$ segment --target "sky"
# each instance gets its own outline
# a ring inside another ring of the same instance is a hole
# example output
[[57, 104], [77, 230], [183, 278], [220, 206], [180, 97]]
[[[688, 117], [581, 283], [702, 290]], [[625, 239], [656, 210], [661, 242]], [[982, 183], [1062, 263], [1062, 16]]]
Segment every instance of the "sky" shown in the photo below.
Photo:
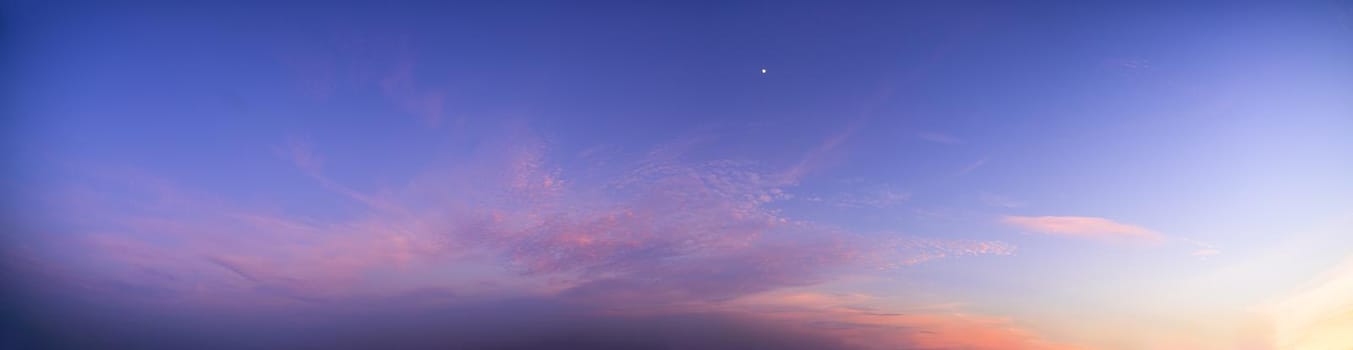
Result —
[[0, 6], [0, 97], [4, 100], [0, 254], [0, 348], [278, 349], [1353, 349], [1353, 3], [1336, 1], [1234, 2], [972, 2], [968, 1], [762, 2], [125, 2], [5, 1]]

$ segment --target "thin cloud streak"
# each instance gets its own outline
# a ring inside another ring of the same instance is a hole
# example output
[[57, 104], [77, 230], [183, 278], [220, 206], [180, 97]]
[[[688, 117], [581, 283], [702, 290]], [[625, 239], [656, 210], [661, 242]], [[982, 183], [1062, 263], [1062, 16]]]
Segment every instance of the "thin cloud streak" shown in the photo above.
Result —
[[1142, 242], [1155, 243], [1163, 241], [1164, 236], [1154, 231], [1137, 226], [1116, 222], [1105, 218], [1073, 216], [1006, 216], [1000, 219], [1002, 223], [1033, 232], [1056, 236], [1112, 241]]

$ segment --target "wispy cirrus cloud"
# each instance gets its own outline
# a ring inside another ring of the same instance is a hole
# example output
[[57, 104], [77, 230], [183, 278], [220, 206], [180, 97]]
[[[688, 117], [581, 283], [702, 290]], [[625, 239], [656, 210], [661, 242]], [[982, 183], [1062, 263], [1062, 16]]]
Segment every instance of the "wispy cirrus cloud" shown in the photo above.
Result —
[[1115, 241], [1156, 243], [1164, 240], [1164, 236], [1157, 232], [1141, 227], [1098, 217], [1068, 216], [1005, 216], [1000, 219], [1002, 223], [1020, 228], [1031, 232], [1050, 235], [1076, 238]]

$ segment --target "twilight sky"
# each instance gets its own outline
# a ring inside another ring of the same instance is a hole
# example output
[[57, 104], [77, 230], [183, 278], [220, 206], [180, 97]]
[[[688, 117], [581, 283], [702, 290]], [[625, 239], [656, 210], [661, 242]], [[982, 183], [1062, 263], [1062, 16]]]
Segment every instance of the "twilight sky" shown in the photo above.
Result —
[[108, 4], [9, 0], [0, 7], [4, 176], [0, 242], [0, 348], [439, 349], [1353, 349], [1353, 2], [1042, 4], [952, 1], [808, 2], [457, 2], [406, 4], [220, 2]]

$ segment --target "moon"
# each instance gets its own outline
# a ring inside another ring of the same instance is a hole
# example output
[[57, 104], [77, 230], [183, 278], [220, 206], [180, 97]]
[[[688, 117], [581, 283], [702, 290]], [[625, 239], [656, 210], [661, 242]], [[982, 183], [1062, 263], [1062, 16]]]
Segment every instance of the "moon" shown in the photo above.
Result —
[[766, 74], [767, 70], [764, 68], [761, 69], [761, 74]]

